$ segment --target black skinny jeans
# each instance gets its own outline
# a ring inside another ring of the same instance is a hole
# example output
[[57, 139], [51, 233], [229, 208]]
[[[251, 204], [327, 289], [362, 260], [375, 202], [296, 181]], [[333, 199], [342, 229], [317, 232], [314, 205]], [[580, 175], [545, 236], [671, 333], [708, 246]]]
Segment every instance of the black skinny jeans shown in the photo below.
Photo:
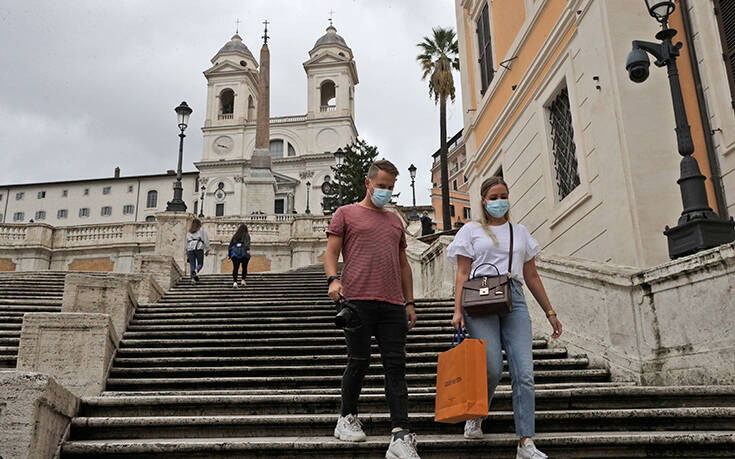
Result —
[[247, 276], [247, 267], [249, 262], [248, 258], [241, 259], [235, 258], [231, 259], [233, 266], [233, 270], [232, 274], [234, 282], [237, 282], [238, 278], [238, 271], [242, 265], [242, 279], [244, 280]]
[[345, 331], [348, 350], [348, 364], [342, 379], [342, 398], [341, 415], [358, 414], [358, 402], [364, 378], [369, 366], [371, 353], [371, 337], [374, 335], [378, 344], [385, 375], [385, 391], [390, 411], [392, 428], [409, 429], [407, 384], [406, 379], [406, 356], [405, 349], [408, 326], [404, 306], [380, 301], [368, 301], [356, 300], [351, 302], [358, 311], [362, 324], [359, 328]]

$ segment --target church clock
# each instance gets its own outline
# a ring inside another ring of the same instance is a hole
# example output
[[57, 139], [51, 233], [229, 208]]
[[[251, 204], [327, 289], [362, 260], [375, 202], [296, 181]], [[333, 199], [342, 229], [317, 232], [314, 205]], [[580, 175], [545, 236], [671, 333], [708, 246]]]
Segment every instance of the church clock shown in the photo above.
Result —
[[228, 153], [232, 150], [234, 142], [231, 137], [227, 136], [218, 136], [214, 141], [213, 147], [216, 152], [222, 154]]

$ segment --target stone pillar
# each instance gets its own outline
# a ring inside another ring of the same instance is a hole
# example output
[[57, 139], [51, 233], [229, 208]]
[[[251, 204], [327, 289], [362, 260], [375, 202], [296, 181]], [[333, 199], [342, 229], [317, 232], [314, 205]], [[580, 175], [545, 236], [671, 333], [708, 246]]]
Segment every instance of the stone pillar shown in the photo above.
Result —
[[18, 459], [52, 458], [63, 440], [72, 418], [77, 413], [79, 406], [79, 398], [60, 385], [50, 376], [42, 374], [10, 371], [12, 372], [0, 372], [0, 430], [2, 438], [0, 442], [0, 457]]
[[150, 275], [164, 292], [170, 289], [177, 281], [183, 277], [183, 272], [171, 256], [147, 255], [136, 255], [134, 265], [134, 272], [145, 275]]
[[186, 235], [192, 220], [195, 218], [193, 214], [181, 212], [165, 212], [156, 214], [157, 229], [155, 250], [153, 254], [172, 257], [181, 270], [185, 270], [186, 258]]
[[114, 353], [119, 340], [109, 315], [90, 313], [25, 313], [20, 340], [17, 364], [17, 371], [36, 372], [48, 374], [78, 397], [99, 395], [104, 389]]
[[65, 278], [64, 289], [61, 312], [68, 312], [99, 313], [110, 315], [117, 337], [121, 337], [134, 313], [137, 306], [137, 301], [131, 287], [131, 281], [124, 278], [109, 276], [94, 276], [83, 274], [67, 274]]
[[48, 270], [51, 261], [54, 235], [54, 227], [43, 223], [29, 223], [26, 227], [26, 232], [24, 244], [18, 251], [16, 271], [37, 271]]

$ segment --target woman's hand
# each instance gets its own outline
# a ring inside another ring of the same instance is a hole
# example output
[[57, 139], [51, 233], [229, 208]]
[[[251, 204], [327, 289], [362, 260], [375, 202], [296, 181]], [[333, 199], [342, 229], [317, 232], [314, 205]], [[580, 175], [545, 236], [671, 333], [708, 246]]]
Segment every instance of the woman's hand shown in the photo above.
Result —
[[208, 249], [205, 253], [205, 256], [208, 256], [210, 252]]
[[463, 331], [465, 328], [465, 322], [464, 317], [461, 312], [455, 312], [451, 321], [451, 323], [455, 330], [459, 330], [459, 326]]
[[558, 319], [556, 315], [552, 315], [548, 317], [549, 324], [550, 323], [551, 324], [553, 329], [553, 333], [551, 336], [555, 339], [560, 337], [562, 333], [562, 325], [560, 321]]

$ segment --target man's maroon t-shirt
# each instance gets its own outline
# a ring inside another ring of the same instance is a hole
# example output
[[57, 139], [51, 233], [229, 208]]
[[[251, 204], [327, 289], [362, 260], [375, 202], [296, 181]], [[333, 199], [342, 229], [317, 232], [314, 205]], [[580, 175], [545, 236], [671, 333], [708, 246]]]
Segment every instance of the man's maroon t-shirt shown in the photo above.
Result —
[[403, 224], [398, 216], [389, 211], [371, 209], [359, 204], [351, 204], [339, 208], [334, 214], [326, 233], [343, 238], [342, 252], [344, 265], [341, 276], [345, 298], [352, 300], [377, 300], [399, 305], [405, 303], [401, 283], [401, 275], [399, 252], [407, 246]]

